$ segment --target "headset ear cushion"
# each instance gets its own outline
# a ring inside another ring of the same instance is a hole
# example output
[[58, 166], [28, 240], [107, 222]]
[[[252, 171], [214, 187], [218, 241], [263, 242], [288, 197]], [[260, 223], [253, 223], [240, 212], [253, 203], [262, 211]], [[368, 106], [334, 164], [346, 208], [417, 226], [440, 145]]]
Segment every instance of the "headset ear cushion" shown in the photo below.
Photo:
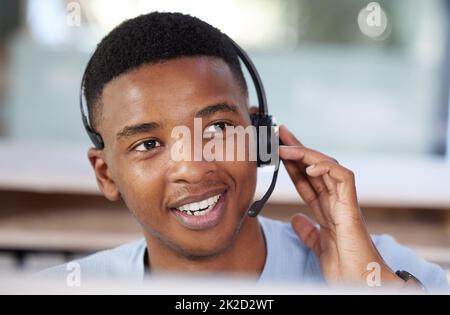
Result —
[[260, 117], [260, 116], [257, 112], [256, 114], [250, 114], [251, 124], [255, 127], [256, 127], [257, 132], [258, 130], [259, 123]]
[[89, 130], [87, 130], [89, 136], [94, 145], [97, 150], [103, 150], [104, 148], [104, 143], [102, 138], [100, 135], [100, 134], [93, 132], [89, 127]]
[[[272, 116], [262, 116], [258, 113], [259, 114], [254, 114], [250, 115], [252, 125], [256, 128], [257, 157], [257, 163], [258, 167], [266, 165], [270, 165], [273, 162], [271, 157], [270, 158], [267, 159], [267, 155], [263, 160], [261, 152], [264, 152], [265, 155], [270, 154], [270, 157], [273, 154], [272, 149], [272, 134], [274, 130], [272, 122]], [[266, 147], [264, 151], [261, 150], [261, 145]], [[261, 135], [261, 129], [266, 129]], [[261, 137], [264, 136], [264, 138]]]
[[260, 123], [260, 117], [261, 117], [259, 113], [254, 113], [256, 114], [250, 114], [251, 123], [253, 127], [254, 127], [256, 131], [256, 135], [255, 139], [256, 143], [256, 149], [257, 167], [258, 167], [262, 166], [259, 151], [260, 153], [260, 141], [259, 143], [260, 135], [259, 137], [260, 131], [259, 127]]

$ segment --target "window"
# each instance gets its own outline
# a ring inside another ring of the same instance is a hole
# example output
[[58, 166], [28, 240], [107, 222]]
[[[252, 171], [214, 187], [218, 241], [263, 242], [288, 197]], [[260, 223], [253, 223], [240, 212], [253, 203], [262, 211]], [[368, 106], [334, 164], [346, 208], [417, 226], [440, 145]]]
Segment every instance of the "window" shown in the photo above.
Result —
[[[271, 110], [278, 121], [291, 127], [307, 145], [326, 151], [335, 151], [358, 154], [418, 155], [443, 154], [446, 148], [448, 79], [447, 46], [448, 2], [443, 0], [420, 1], [414, 0], [377, 1], [387, 18], [386, 31], [376, 39], [362, 34], [357, 18], [370, 1], [343, 0], [338, 2], [331, 0], [237, 0], [233, 1], [173, 0], [126, 0], [118, 1], [98, 0], [80, 1], [81, 27], [67, 26], [67, 6], [70, 1], [53, 0], [43, 5], [39, 1], [29, 0], [27, 8], [28, 26], [33, 39], [23, 36], [13, 41], [11, 76], [13, 88], [10, 97], [10, 133], [13, 138], [40, 138], [57, 140], [88, 141], [81, 128], [77, 104], [77, 90], [82, 71], [89, 55], [100, 38], [124, 19], [155, 10], [164, 11], [179, 11], [197, 16], [215, 25], [238, 41], [253, 57], [265, 84]], [[64, 125], [52, 119], [52, 112], [65, 117]], [[38, 82], [33, 79], [37, 73], [43, 79]], [[23, 96], [23, 90], [34, 91]]]

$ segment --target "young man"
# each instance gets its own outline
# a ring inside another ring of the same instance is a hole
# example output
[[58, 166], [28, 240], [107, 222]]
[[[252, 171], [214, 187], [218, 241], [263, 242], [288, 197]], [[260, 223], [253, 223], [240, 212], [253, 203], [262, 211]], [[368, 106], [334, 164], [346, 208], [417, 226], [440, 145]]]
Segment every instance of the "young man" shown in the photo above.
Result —
[[[304, 147], [286, 127], [280, 127], [281, 146], [280, 156], [300, 196], [310, 207], [320, 228], [303, 216], [294, 216], [291, 225], [263, 218], [251, 218], [246, 214], [255, 194], [257, 163], [249, 160], [239, 161], [174, 160], [172, 154], [175, 141], [172, 132], [179, 125], [194, 130], [194, 118], [202, 118], [202, 132], [218, 133], [230, 126], [250, 126], [247, 86], [236, 53], [225, 35], [210, 25], [190, 16], [176, 13], [151, 13], [124, 22], [102, 40], [88, 65], [85, 78], [85, 95], [92, 127], [104, 140], [104, 149], [90, 149], [88, 155], [96, 175], [99, 188], [107, 199], [114, 201], [122, 199], [141, 226], [145, 239], [77, 261], [83, 276], [124, 278], [142, 280], [144, 275], [168, 272], [246, 274], [261, 281], [281, 281], [366, 284], [368, 274], [373, 270], [380, 270], [381, 283], [399, 287], [409, 284], [420, 286], [415, 279], [407, 280], [408, 273], [395, 274], [396, 270], [405, 270], [414, 275], [428, 288], [442, 288], [446, 286], [445, 273], [437, 266], [426, 262], [388, 236], [369, 236], [357, 200], [354, 176], [351, 172], [326, 155]], [[45, 271], [50, 275], [67, 275], [66, 265]]]

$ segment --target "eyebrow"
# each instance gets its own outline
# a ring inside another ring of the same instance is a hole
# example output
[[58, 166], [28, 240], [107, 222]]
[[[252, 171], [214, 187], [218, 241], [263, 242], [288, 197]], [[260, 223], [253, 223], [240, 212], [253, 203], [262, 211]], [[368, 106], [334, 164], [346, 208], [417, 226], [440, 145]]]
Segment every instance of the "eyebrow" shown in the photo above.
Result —
[[219, 103], [221, 104], [210, 105], [202, 109], [195, 114], [196, 119], [197, 118], [201, 118], [213, 115], [214, 114], [220, 112], [225, 112], [238, 113], [238, 109], [236, 105], [232, 105], [225, 103]]
[[151, 122], [147, 123], [143, 123], [124, 127], [120, 132], [116, 134], [116, 138], [119, 140], [123, 138], [126, 138], [131, 137], [135, 135], [144, 133], [148, 133], [156, 129], [161, 128], [161, 127], [158, 123], [154, 122]]
[[[124, 127], [121, 131], [116, 134], [116, 139], [120, 140], [123, 138], [128, 138], [134, 136], [138, 134], [148, 133], [162, 127], [158, 123], [154, 122], [150, 122], [148, 123], [143, 123]], [[220, 103], [218, 104], [210, 105], [202, 109], [195, 114], [195, 118], [200, 118], [207, 117], [219, 112], [225, 112], [238, 113], [238, 109], [236, 105], [232, 105], [225, 103]]]

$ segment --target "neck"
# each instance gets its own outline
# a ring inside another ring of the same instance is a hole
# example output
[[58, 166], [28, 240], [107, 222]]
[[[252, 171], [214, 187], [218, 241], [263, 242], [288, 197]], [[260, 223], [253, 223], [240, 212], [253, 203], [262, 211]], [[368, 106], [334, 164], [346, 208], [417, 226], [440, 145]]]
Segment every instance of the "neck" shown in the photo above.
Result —
[[263, 270], [266, 258], [266, 246], [264, 236], [257, 218], [246, 217], [237, 235], [231, 245], [221, 253], [210, 257], [195, 259], [184, 257], [170, 248], [155, 237], [146, 233], [146, 238], [148, 250], [148, 259], [152, 274], [170, 272], [205, 273], [224, 273], [245, 274], [249, 276], [259, 276]]

